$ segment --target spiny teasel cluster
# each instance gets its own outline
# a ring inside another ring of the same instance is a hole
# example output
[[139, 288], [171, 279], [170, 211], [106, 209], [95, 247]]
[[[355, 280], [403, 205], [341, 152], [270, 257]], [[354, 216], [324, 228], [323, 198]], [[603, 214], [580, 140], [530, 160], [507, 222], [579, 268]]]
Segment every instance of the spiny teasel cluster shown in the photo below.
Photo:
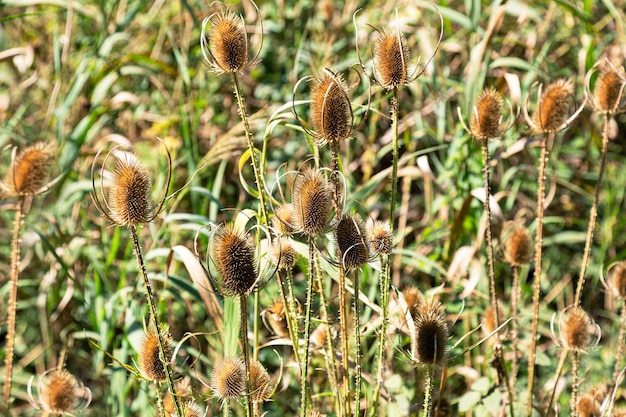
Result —
[[413, 316], [414, 326], [414, 333], [412, 337], [411, 352], [412, 359], [418, 364], [429, 365], [441, 365], [445, 358], [447, 350], [446, 349], [449, 331], [445, 314], [440, 304], [434, 301], [425, 302], [417, 307]]
[[303, 172], [296, 175], [293, 185], [292, 197], [293, 211], [294, 209], [293, 223], [296, 230], [305, 235], [310, 236], [314, 236], [321, 233], [327, 227], [332, 209], [333, 194], [329, 184], [321, 171], [312, 169], [308, 169]]
[[211, 375], [210, 387], [215, 397], [222, 401], [226, 401], [237, 398], [244, 395], [246, 386], [246, 371], [244, 363], [240, 357], [226, 357], [218, 361], [214, 366]]
[[369, 261], [369, 243], [367, 239], [364, 222], [358, 214], [351, 214], [345, 213], [335, 227], [335, 239], [341, 258], [339, 261], [347, 270], [351, 270], [359, 268], [364, 265]]
[[319, 145], [330, 144], [335, 144], [350, 137], [354, 121], [354, 117], [351, 104], [347, 94], [347, 87], [341, 75], [327, 69], [318, 77], [314, 77], [311, 81], [312, 85], [310, 94], [311, 98], [311, 119], [314, 130], [313, 133]]
[[218, 226], [214, 234], [211, 246], [212, 257], [220, 279], [221, 291], [228, 296], [242, 296], [248, 294], [252, 289], [257, 279], [257, 266], [255, 262], [255, 250], [252, 238], [247, 231], [236, 231], [232, 224]]
[[485, 333], [490, 334], [496, 330], [498, 326], [502, 323], [502, 319], [505, 315], [504, 309], [501, 304], [498, 304], [498, 316], [500, 322], [496, 323], [496, 319], [495, 308], [491, 303], [485, 310], [482, 316], [482, 323]]
[[167, 361], [172, 352], [171, 347], [171, 336], [166, 327], [162, 326], [160, 332], [164, 342], [165, 358], [161, 359], [159, 347], [157, 330], [153, 328], [148, 329], [142, 341], [140, 351], [138, 357], [138, 366], [143, 376], [150, 381], [158, 382], [162, 382], [166, 381], [166, 374], [164, 360]]
[[274, 217], [272, 218], [272, 222], [273, 226], [278, 233], [282, 235], [289, 236], [295, 232], [293, 224], [294, 218], [295, 213], [293, 204], [289, 203], [284, 204], [280, 205], [274, 209]]
[[23, 149], [17, 154], [10, 165], [5, 177], [0, 183], [0, 198], [3, 194], [9, 197], [14, 196], [26, 196], [38, 194], [43, 190], [48, 178], [49, 172], [56, 156], [56, 150], [54, 146], [45, 142], [40, 142]]
[[210, 49], [215, 61], [215, 69], [222, 72], [238, 72], [245, 68], [248, 61], [248, 43], [247, 34], [245, 30], [245, 24], [242, 16], [238, 16], [229, 11], [225, 11], [215, 15], [211, 20], [212, 26], [209, 32]]

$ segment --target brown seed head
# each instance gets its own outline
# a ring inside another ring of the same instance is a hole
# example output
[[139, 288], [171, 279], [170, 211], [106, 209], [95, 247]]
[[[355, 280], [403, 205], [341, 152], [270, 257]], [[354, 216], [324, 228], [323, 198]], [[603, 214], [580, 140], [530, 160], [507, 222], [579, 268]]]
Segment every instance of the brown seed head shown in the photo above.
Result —
[[241, 358], [234, 358], [224, 358], [216, 364], [213, 369], [210, 386], [213, 394], [221, 400], [226, 401], [230, 399], [234, 399], [240, 396], [244, 393], [246, 385], [246, 373], [245, 366]]
[[216, 65], [220, 72], [237, 72], [244, 69], [248, 61], [248, 41], [243, 18], [231, 12], [225, 12], [216, 15], [212, 22], [212, 26], [209, 32], [210, 49]]
[[593, 417], [601, 415], [600, 408], [600, 403], [597, 402], [593, 395], [586, 393], [581, 396], [578, 402], [577, 407], [578, 417]]
[[374, 42], [373, 51], [374, 75], [377, 82], [384, 88], [388, 90], [396, 88], [409, 82], [408, 69], [408, 65], [410, 58], [410, 53], [406, 38], [396, 30], [384, 30]]
[[133, 157], [129, 157], [122, 159], [118, 159], [113, 174], [112, 184], [110, 188], [108, 202], [110, 209], [109, 216], [117, 226], [126, 226], [130, 227], [145, 223], [150, 220], [151, 205], [150, 200], [151, 181], [149, 171], [140, 161]]
[[424, 302], [424, 297], [421, 291], [415, 286], [409, 286], [402, 289], [402, 294], [412, 317], [414, 318], [418, 311]]
[[279, 206], [275, 211], [275, 215], [272, 219], [274, 227], [283, 235], [290, 235], [294, 233], [293, 223], [294, 213], [294, 208], [292, 204], [287, 203]]
[[273, 388], [270, 385], [270, 377], [266, 369], [257, 361], [255, 361], [250, 364], [250, 391], [253, 402], [261, 403], [267, 401], [270, 397]]
[[415, 333], [412, 342], [412, 356], [414, 361], [421, 364], [434, 365], [440, 365], [444, 359], [446, 352], [446, 345], [448, 337], [448, 328], [445, 315], [439, 303], [430, 302], [422, 304], [418, 309], [414, 317]]
[[319, 348], [325, 348], [328, 342], [328, 327], [325, 323], [320, 323], [311, 334], [311, 341], [313, 345]]
[[271, 258], [274, 265], [277, 265], [278, 269], [291, 269], [295, 264], [297, 260], [298, 253], [294, 247], [289, 239], [282, 237], [275, 240], [272, 246]]
[[608, 279], [609, 277], [608, 283], [613, 292], [615, 296], [623, 300], [626, 300], [626, 260], [618, 262], [610, 269]]
[[561, 342], [564, 348], [573, 351], [582, 351], [588, 346], [593, 332], [593, 322], [587, 313], [581, 308], [577, 306], [569, 308], [563, 312], [559, 324], [559, 330]]
[[18, 153], [6, 174], [5, 180], [0, 183], [0, 191], [4, 190], [8, 196], [20, 196], [33, 195], [38, 193], [44, 185], [48, 177], [49, 171], [55, 156], [55, 148], [51, 145], [44, 143], [38, 143], [27, 147]]
[[335, 234], [335, 238], [341, 257], [340, 261], [346, 269], [351, 270], [358, 268], [366, 264], [369, 260], [369, 245], [366, 237], [365, 226], [361, 217], [357, 214], [344, 214], [339, 222], [336, 226]]
[[327, 181], [320, 171], [312, 170], [308, 170], [296, 176], [293, 187], [292, 200], [294, 208], [294, 226], [302, 233], [308, 236], [313, 236], [321, 233], [328, 224], [328, 220], [332, 210], [332, 191]]
[[352, 133], [353, 117], [351, 104], [347, 95], [347, 87], [340, 75], [336, 75], [327, 70], [322, 75], [312, 79], [311, 96], [311, 117], [313, 126], [318, 144], [335, 143], [348, 138]]
[[610, 114], [614, 114], [618, 112], [620, 105], [622, 96], [626, 82], [626, 77], [623, 68], [619, 68], [617, 72], [611, 68], [610, 68], [601, 72], [595, 86], [594, 93], [595, 99], [600, 111]]
[[184, 417], [200, 417], [204, 416], [204, 412], [200, 406], [198, 404], [191, 400], [188, 401], [183, 404], [183, 413]]
[[504, 224], [501, 234], [501, 245], [505, 261], [511, 266], [519, 266], [528, 264], [532, 259], [534, 251], [533, 250], [533, 243], [529, 230], [520, 222], [509, 221]]
[[39, 399], [41, 403], [43, 410], [47, 412], [62, 414], [68, 414], [74, 411], [77, 404], [79, 384], [77, 379], [66, 370], [53, 370], [45, 375], [40, 386]]
[[231, 296], [237, 295], [242, 296], [247, 294], [251, 289], [256, 281], [257, 275], [254, 252], [254, 244], [251, 238], [247, 232], [236, 232], [231, 224], [227, 225], [220, 225], [214, 235], [212, 245], [212, 254], [215, 265], [222, 282], [224, 295]]
[[574, 93], [574, 86], [571, 80], [559, 79], [549, 85], [542, 94], [540, 98], [532, 118], [538, 132], [554, 132], [558, 131], [566, 120], [568, 109]]
[[[490, 334], [495, 331], [498, 326], [496, 326], [495, 308], [491, 303], [485, 310], [483, 314], [482, 320], [483, 326], [485, 333]], [[501, 304], [498, 304], [498, 320], [501, 325], [504, 320], [504, 311]], [[500, 332], [504, 332], [501, 329]]]
[[391, 254], [393, 247], [393, 234], [388, 223], [381, 221], [377, 221], [368, 224], [368, 235], [370, 242], [370, 251], [376, 254], [383, 254], [387, 255]]
[[[160, 355], [158, 343], [158, 336], [155, 329], [149, 329], [143, 339], [140, 352], [138, 358], [139, 369], [145, 378], [151, 381], [164, 382], [166, 378], [165, 366]], [[161, 333], [164, 343], [166, 360], [171, 354], [171, 337], [169, 331], [166, 329], [161, 329]]]
[[289, 335], [289, 332], [285, 314], [285, 310], [284, 305], [282, 301], [276, 301], [269, 307], [265, 311], [265, 316], [273, 333], [280, 337], [285, 337]]
[[470, 121], [470, 130], [472, 135], [476, 138], [482, 140], [487, 140], [500, 136], [500, 128], [502, 116], [503, 100], [501, 94], [493, 88], [488, 88], [481, 93], [474, 106]]

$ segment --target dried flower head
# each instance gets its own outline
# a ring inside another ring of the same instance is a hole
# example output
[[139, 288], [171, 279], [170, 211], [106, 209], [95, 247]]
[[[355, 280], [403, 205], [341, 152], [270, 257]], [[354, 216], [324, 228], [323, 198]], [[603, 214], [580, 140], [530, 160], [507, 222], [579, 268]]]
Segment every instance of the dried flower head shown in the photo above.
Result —
[[294, 208], [294, 225], [298, 231], [308, 236], [313, 236], [322, 232], [328, 224], [329, 218], [332, 211], [332, 191], [324, 175], [319, 170], [307, 170], [302, 173], [298, 173], [294, 181], [292, 197], [292, 201]]
[[368, 223], [367, 232], [370, 243], [370, 251], [375, 254], [382, 254], [387, 255], [391, 254], [393, 247], [393, 234], [388, 223], [379, 220], [377, 221]]
[[201, 417], [205, 415], [205, 414], [202, 408], [195, 402], [191, 400], [189, 400], [183, 404], [183, 416], [186, 417]]
[[52, 164], [56, 154], [54, 146], [41, 142], [27, 147], [21, 151], [14, 157], [4, 180], [0, 182], [0, 192], [9, 196], [23, 196], [39, 194], [45, 190], [45, 184]]
[[336, 226], [335, 233], [335, 240], [341, 256], [340, 262], [346, 269], [351, 270], [358, 268], [366, 264], [369, 260], [369, 245], [366, 237], [365, 226], [361, 217], [357, 214], [344, 214]]
[[441, 365], [445, 357], [448, 334], [448, 328], [445, 314], [440, 304], [432, 301], [423, 304], [418, 308], [413, 318], [415, 327], [411, 348], [412, 358], [416, 363], [430, 365]]
[[505, 261], [511, 266], [519, 266], [528, 264], [532, 260], [533, 254], [533, 242], [529, 231], [521, 222], [509, 221], [503, 225], [501, 236], [501, 243], [502, 251]]
[[[563, 129], [573, 118], [567, 119], [568, 109], [571, 103], [574, 92], [574, 86], [571, 80], [560, 79], [548, 85], [541, 95], [531, 119], [529, 123], [536, 133], [555, 132]], [[574, 113], [577, 117], [578, 112]]]
[[288, 238], [280, 237], [274, 241], [272, 245], [272, 249], [271, 253], [272, 263], [278, 267], [278, 269], [291, 269], [295, 264], [297, 260], [298, 254], [292, 243]]
[[[147, 331], [142, 341], [141, 348], [138, 357], [138, 365], [141, 372], [145, 378], [151, 381], [164, 382], [166, 379], [165, 365], [159, 351], [158, 336], [156, 329], [152, 328]], [[165, 361], [172, 354], [171, 347], [171, 336], [169, 332], [165, 327], [160, 330], [162, 339], [164, 343], [165, 357]]]
[[286, 317], [286, 312], [285, 307], [282, 301], [277, 301], [263, 311], [263, 316], [266, 321], [266, 325], [268, 322], [270, 328], [273, 333], [280, 337], [287, 337], [289, 333]]
[[419, 309], [424, 303], [424, 297], [421, 291], [415, 286], [408, 286], [403, 289], [401, 293], [407, 305], [411, 317], [415, 317]]
[[608, 283], [614, 295], [622, 300], [626, 300], [626, 261], [621, 261], [616, 263], [610, 268], [608, 276]]
[[241, 358], [228, 357], [220, 360], [214, 367], [212, 373], [210, 386], [214, 395], [223, 401], [234, 399], [244, 394], [246, 385], [246, 373], [245, 366]]
[[503, 100], [501, 94], [493, 88], [488, 88], [481, 93], [474, 105], [469, 125], [471, 134], [476, 138], [482, 140], [486, 140], [498, 137], [501, 133], [501, 129], [503, 110]]
[[592, 105], [596, 110], [607, 114], [614, 115], [624, 110], [622, 98], [624, 90], [626, 86], [626, 74], [622, 66], [616, 68], [607, 58], [605, 67], [600, 73], [598, 78], [595, 84], [594, 93], [590, 94], [590, 79], [596, 68], [603, 61], [600, 61], [593, 66], [588, 73], [586, 79], [586, 92], [591, 101]]
[[89, 389], [84, 387], [79, 380], [66, 370], [59, 370], [55, 369], [47, 372], [39, 378], [37, 393], [38, 398], [37, 400], [33, 397], [31, 388], [34, 377], [29, 380], [27, 389], [29, 399], [36, 408], [45, 412], [64, 415], [71, 415], [76, 412], [82, 411], [88, 406], [91, 401], [91, 393]]
[[373, 68], [375, 80], [385, 89], [390, 90], [406, 84], [410, 81], [409, 70], [410, 53], [407, 40], [400, 32], [399, 29], [388, 29], [380, 33], [373, 45]]
[[221, 288], [224, 295], [231, 296], [237, 295], [242, 296], [248, 294], [253, 287], [257, 279], [257, 267], [255, 263], [255, 252], [254, 243], [250, 235], [245, 231], [237, 232], [232, 224], [221, 225], [216, 229], [211, 246], [212, 248], [212, 257], [221, 280]]
[[[496, 318], [494, 305], [490, 304], [485, 310], [482, 317], [482, 322], [483, 328], [485, 333], [490, 334], [495, 331], [498, 326], [496, 323]], [[500, 325], [503, 320], [504, 314], [504, 310], [501, 304], [498, 304], [498, 319]], [[500, 330], [501, 333], [505, 330]]]
[[270, 377], [266, 369], [257, 361], [255, 361], [250, 364], [250, 391], [253, 402], [261, 403], [266, 401], [269, 399], [272, 392], [272, 388], [270, 385]]
[[348, 138], [351, 134], [354, 121], [354, 117], [351, 104], [347, 94], [347, 87], [343, 79], [340, 74], [336, 74], [326, 68], [323, 73], [318, 77], [312, 78], [311, 97], [311, 119], [314, 130], [314, 134], [319, 145], [335, 143]]
[[593, 395], [589, 393], [586, 393], [580, 397], [577, 406], [577, 412], [579, 417], [593, 417], [602, 415], [600, 409], [601, 403], [597, 401]]
[[118, 159], [113, 174], [112, 184], [110, 188], [108, 202], [110, 210], [109, 214], [114, 223], [119, 226], [135, 226], [149, 221], [152, 207], [150, 201], [151, 181], [149, 172], [145, 165], [135, 158], [127, 158], [123, 159]]
[[595, 336], [595, 343], [599, 342], [600, 331], [586, 312], [578, 306], [568, 307], [568, 308], [561, 312], [558, 325], [559, 337], [560, 343], [565, 349], [578, 352], [583, 352], [589, 347], [595, 345], [592, 336]]
[[294, 209], [293, 204], [287, 203], [277, 207], [274, 213], [275, 215], [272, 219], [274, 228], [275, 228], [283, 235], [290, 235], [294, 233], [293, 221], [294, 215]]

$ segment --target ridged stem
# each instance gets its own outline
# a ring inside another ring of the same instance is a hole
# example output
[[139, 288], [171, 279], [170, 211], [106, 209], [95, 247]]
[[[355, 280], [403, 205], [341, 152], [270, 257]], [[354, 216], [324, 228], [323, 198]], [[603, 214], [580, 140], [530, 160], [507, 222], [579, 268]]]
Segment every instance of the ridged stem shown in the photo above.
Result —
[[532, 396], [534, 381], [538, 324], [539, 304], [540, 288], [542, 269], [542, 242], [545, 204], [545, 175], [549, 152], [547, 144], [552, 141], [554, 133], [551, 133], [549, 137], [544, 137], [541, 143], [541, 154], [539, 164], [538, 189], [537, 196], [537, 225], [535, 245], [535, 264], [533, 292], [532, 328], [531, 333], [531, 345], [529, 354], [528, 373], [527, 401], [526, 408], [526, 416], [530, 417], [532, 409]]
[[[294, 325], [294, 319], [296, 314], [295, 303], [293, 300], [293, 291], [291, 283], [291, 274], [290, 269], [287, 269], [286, 278], [279, 270], [277, 273], [279, 280], [279, 287], [284, 307], [286, 314], [285, 313], [290, 339], [291, 341], [295, 359], [299, 364], [298, 336], [297, 335], [298, 332], [297, 325]], [[287, 291], [285, 287], [290, 287]], [[288, 280], [290, 284], [287, 284]], [[289, 294], [287, 294], [288, 290]]]
[[[481, 140], [482, 144], [483, 161], [484, 165], [483, 170], [485, 197], [483, 204], [484, 209], [487, 215], [486, 240], [486, 245], [488, 261], [489, 288], [491, 305], [494, 307], [495, 328], [499, 327], [500, 321], [498, 307], [498, 302], [496, 294], [495, 281], [494, 260], [492, 240], [492, 215], [490, 205], [490, 170], [488, 144], [488, 140]], [[499, 340], [499, 335], [497, 337]]]
[[432, 406], [431, 408], [433, 385], [433, 379], [434, 365], [428, 365], [427, 368], [426, 373], [425, 388], [423, 406], [423, 417], [430, 417]]
[[240, 310], [241, 332], [242, 351], [244, 360], [246, 377], [245, 375], [246, 387], [245, 401], [246, 407], [246, 417], [252, 417], [252, 403], [250, 389], [251, 385], [250, 380], [250, 367], [249, 344], [247, 332], [248, 320], [247, 299], [247, 295], [240, 295]]
[[156, 393], [157, 407], [158, 415], [161, 417], [165, 417], [164, 402], [163, 398], [162, 391], [161, 392], [162, 387], [160, 382], [156, 382]]
[[548, 405], [547, 410], [551, 410], [554, 399], [556, 392], [558, 383], [560, 378], [569, 352], [567, 349], [563, 349], [557, 365], [555, 380]]
[[392, 185], [390, 201], [390, 222], [391, 230], [394, 231], [397, 189], [399, 149], [398, 140], [398, 121], [399, 123], [398, 110], [399, 106], [398, 99], [399, 96], [397, 87], [393, 87], [393, 95], [391, 103], [392, 133]]
[[597, 215], [598, 202], [602, 186], [602, 182], [606, 166], [608, 144], [609, 114], [605, 115], [603, 133], [603, 134], [600, 169], [595, 189], [594, 200], [590, 212], [587, 233], [580, 274], [577, 286], [574, 305], [576, 306], [580, 304], [581, 300], [582, 290], [584, 284], [586, 271], [590, 258], [590, 254]]
[[359, 275], [359, 271], [355, 270], [353, 275], [354, 289], [354, 295], [353, 299], [354, 307], [354, 323], [355, 345], [355, 404], [354, 417], [360, 417], [361, 380], [362, 364], [360, 333], [360, 317], [359, 294], [360, 290]]
[[374, 393], [371, 406], [372, 410], [370, 415], [373, 417], [378, 415], [378, 409], [381, 385], [383, 384], [383, 371], [386, 359], [386, 345], [388, 321], [389, 285], [390, 287], [391, 255], [385, 255], [381, 256], [382, 268], [382, 278], [380, 282], [380, 286], [382, 310], [382, 319], [380, 333], [380, 337], [378, 346], [377, 359], [378, 363], [377, 368], [376, 380], [374, 389]]
[[510, 380], [510, 386], [513, 387], [513, 399], [515, 399], [515, 391], [517, 375], [519, 367], [519, 360], [518, 356], [519, 352], [517, 346], [519, 334], [519, 322], [518, 318], [519, 314], [519, 301], [520, 297], [519, 274], [519, 266], [512, 266], [513, 280], [511, 294], [511, 314], [514, 319], [512, 323], [511, 339], [513, 351], [513, 355], [512, 368]]
[[578, 411], [577, 407], [578, 401], [578, 389], [579, 381], [578, 383], [579, 363], [579, 352], [576, 350], [573, 351], [572, 368], [572, 390], [571, 409], [571, 413], [572, 417], [578, 417]]
[[616, 362], [613, 377], [613, 381], [617, 381], [618, 376], [621, 370], [621, 360], [624, 348], [624, 343], [626, 328], [626, 300], [622, 300], [621, 322], [617, 346]]
[[10, 416], [10, 396], [12, 381], [13, 362], [16, 324], [17, 296], [18, 292], [19, 266], [21, 247], [20, 231], [24, 215], [23, 209], [24, 207], [24, 199], [22, 196], [17, 203], [13, 229], [11, 258], [10, 265], [10, 289], [7, 314], [7, 338], [5, 362], [5, 377], [3, 391], [3, 401], [7, 416]]
[[306, 309], [305, 315], [304, 338], [304, 350], [301, 356], [301, 396], [300, 417], [307, 417], [308, 397], [308, 392], [309, 388], [308, 383], [308, 364], [309, 356], [310, 336], [311, 318], [313, 291], [313, 285], [315, 278], [315, 247], [313, 237], [309, 237], [309, 264], [308, 266], [309, 274], [307, 282]]
[[139, 243], [137, 230], [135, 226], [130, 226], [129, 229], [133, 242], [135, 253], [140, 270], [143, 279], [145, 292], [149, 307], [150, 315], [156, 332], [159, 352], [159, 356], [163, 364], [164, 369], [168, 386], [177, 415], [182, 416], [183, 412], [175, 387], [169, 362], [166, 356], [165, 344], [157, 316], [157, 311], [151, 285], [147, 274], [147, 270], [144, 261], [141, 247]]

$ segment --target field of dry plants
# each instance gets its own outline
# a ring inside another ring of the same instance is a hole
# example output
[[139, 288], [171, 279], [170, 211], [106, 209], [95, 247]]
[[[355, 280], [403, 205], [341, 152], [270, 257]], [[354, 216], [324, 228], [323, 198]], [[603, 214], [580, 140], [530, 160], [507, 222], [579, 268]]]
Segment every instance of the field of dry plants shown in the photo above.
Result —
[[276, 1], [3, 0], [0, 11], [0, 415], [185, 416], [473, 416], [626, 416], [625, 350], [626, 308], [626, 72], [625, 0], [414, 0]]

